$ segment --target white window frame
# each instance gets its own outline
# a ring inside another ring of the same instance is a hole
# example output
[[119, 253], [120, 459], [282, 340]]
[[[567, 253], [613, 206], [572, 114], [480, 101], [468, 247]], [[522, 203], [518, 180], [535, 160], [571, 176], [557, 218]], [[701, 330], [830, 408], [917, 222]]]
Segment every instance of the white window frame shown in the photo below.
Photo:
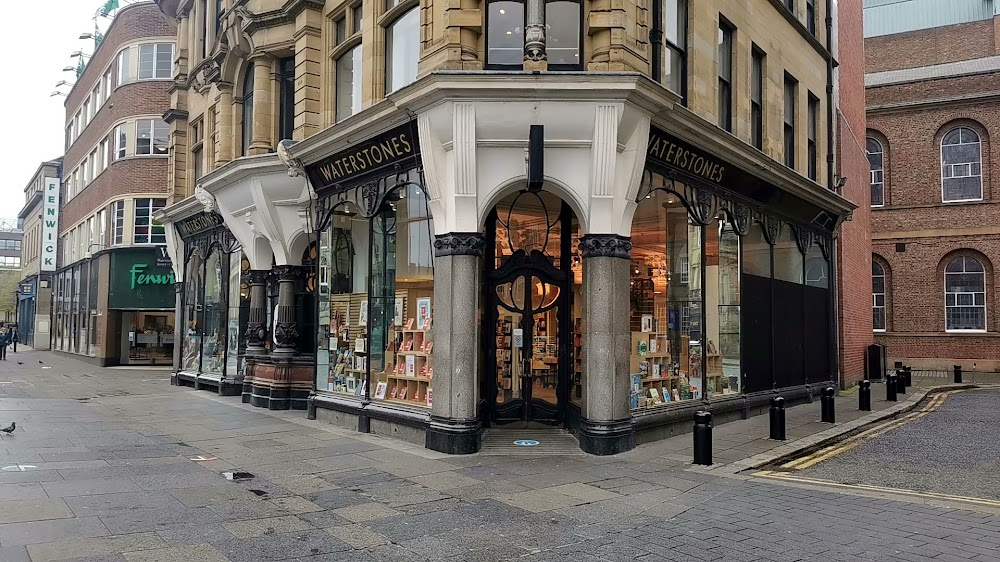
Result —
[[126, 47], [119, 52], [116, 58], [117, 62], [117, 85], [122, 85], [130, 82], [130, 65], [131, 67], [130, 55], [131, 47]]
[[[163, 206], [159, 207], [154, 207], [154, 201], [159, 200], [163, 200], [163, 198], [152, 198], [145, 197], [133, 199], [133, 245], [162, 245], [166, 243], [166, 234], [165, 227], [156, 221], [153, 216], [155, 212], [165, 207], [165, 200]], [[139, 234], [135, 231], [139, 226], [136, 221], [141, 218], [148, 218], [148, 223], [144, 226], [148, 229], [145, 236], [149, 239], [144, 242], [138, 242]], [[154, 226], [159, 226], [164, 229], [163, 238], [162, 242], [153, 240], [154, 235], [153, 230]], [[143, 209], [145, 213], [148, 209], [148, 214], [140, 216], [140, 201], [148, 201], [149, 205]]]
[[[876, 265], [882, 273], [880, 275], [876, 275], [873, 270], [872, 277], [873, 291], [872, 289], [873, 317], [876, 309], [881, 309], [884, 328], [875, 328], [873, 323], [873, 332], [880, 333], [886, 332], [888, 323], [887, 321], [886, 290], [887, 277], [884, 266], [877, 262], [873, 261], [873, 269]], [[878, 277], [882, 278], [882, 292], [877, 294], [874, 290], [874, 280]], [[882, 296], [882, 305], [878, 305], [878, 296]]]
[[[952, 203], [973, 202], [982, 201], [984, 187], [983, 183], [982, 168], [983, 164], [982, 157], [982, 136], [976, 131], [969, 127], [963, 127], [961, 126], [950, 129], [943, 135], [939, 146], [940, 150], [941, 186], [941, 199], [943, 203]], [[945, 179], [973, 178], [979, 177], [980, 191], [979, 197], [975, 198], [959, 199], [947, 199], [945, 193]], [[945, 164], [944, 155], [944, 150], [946, 146], [963, 146], [973, 144], [978, 145], [978, 163], [980, 167], [980, 174], [971, 174], [972, 165], [976, 162], [971, 163], [953, 164]], [[965, 143], [961, 141], [961, 131], [968, 131], [976, 136], [977, 143]], [[945, 145], [944, 142], [946, 137], [957, 130], [960, 135], [960, 143]], [[954, 175], [954, 171], [959, 166], [967, 166], [970, 172], [966, 175]], [[953, 173], [952, 175], [946, 178], [945, 171], [946, 166], [950, 167]]]
[[102, 78], [103, 87], [104, 93], [102, 97], [101, 105], [103, 106], [110, 98], [112, 91], [112, 71], [110, 67], [105, 73]]
[[[881, 193], [880, 197], [882, 204], [869, 204], [873, 208], [880, 208], [885, 206], [885, 178], [884, 174], [885, 162], [885, 154], [884, 147], [879, 139], [869, 136], [866, 139], [866, 153], [869, 157], [870, 171], [870, 190], [873, 191], [877, 183]], [[874, 154], [880, 154], [881, 166], [878, 170], [871, 168], [871, 156]], [[873, 143], [877, 145], [879, 149], [878, 153], [868, 151], [867, 143]], [[876, 180], [877, 174], [881, 174], [881, 181]]]
[[[173, 56], [173, 43], [145, 43], [138, 46], [138, 57], [137, 80], [160, 80], [172, 78]], [[169, 49], [171, 64], [165, 76], [161, 76], [157, 74], [157, 60], [160, 53], [164, 48]], [[142, 61], [143, 51], [147, 49], [152, 49], [152, 65], [151, 74], [147, 76], [143, 75]]]
[[114, 150], [115, 150], [112, 161], [116, 161], [124, 158], [128, 155], [127, 150], [128, 131], [126, 123], [122, 123], [113, 128], [114, 144]]
[[[988, 311], [987, 302], [988, 290], [986, 286], [986, 268], [984, 263], [977, 258], [970, 256], [960, 256], [950, 259], [945, 267], [944, 276], [944, 285], [945, 333], [987, 333], [989, 324], [988, 319]], [[972, 307], [982, 308], [984, 321], [982, 329], [952, 329], [948, 327], [948, 308], [970, 308]], [[970, 274], [977, 274], [982, 275], [982, 281], [983, 291], [965, 292], [953, 292], [948, 290], [948, 275], [968, 275]], [[964, 260], [969, 259], [976, 261], [983, 270], [979, 272], [949, 272], [948, 268], [954, 261], [959, 259], [963, 259], [963, 271], [964, 269]], [[957, 304], [959, 295], [972, 295], [973, 301], [973, 305], [961, 305]], [[983, 295], [983, 305], [975, 305], [975, 295]], [[956, 304], [948, 306], [948, 295], [955, 295]]]
[[[134, 155], [139, 156], [167, 156], [169, 153], [169, 128], [163, 120], [153, 118], [149, 119], [140, 119], [135, 122], [135, 142]], [[156, 130], [158, 124], [162, 124], [167, 130], [167, 151], [161, 154], [156, 152]], [[148, 132], [149, 138], [149, 152], [139, 152], [139, 141], [140, 137], [144, 132]]]
[[117, 200], [112, 202], [110, 218], [111, 222], [111, 245], [115, 246], [124, 244], [125, 208], [125, 200]]
[[107, 169], [109, 156], [109, 143], [108, 138], [104, 138], [99, 144], [98, 153], [98, 159], [100, 171], [102, 172]]

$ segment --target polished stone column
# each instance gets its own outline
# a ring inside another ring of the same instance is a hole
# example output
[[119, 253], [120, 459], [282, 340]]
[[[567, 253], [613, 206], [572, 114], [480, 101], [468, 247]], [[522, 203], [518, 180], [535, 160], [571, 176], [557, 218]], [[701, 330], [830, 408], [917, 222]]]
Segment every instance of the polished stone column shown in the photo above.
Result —
[[477, 409], [479, 397], [480, 332], [480, 307], [483, 258], [486, 242], [481, 233], [452, 233], [436, 236], [434, 244], [435, 252], [434, 275], [434, 305], [432, 323], [434, 367], [432, 413], [430, 426], [426, 434], [425, 446], [430, 449], [451, 454], [470, 454], [479, 451], [482, 428]]
[[629, 357], [631, 344], [631, 336], [629, 324], [630, 298], [629, 276], [631, 243], [628, 238], [615, 235], [589, 234], [582, 238], [580, 245], [583, 262], [583, 346], [585, 350], [583, 362], [583, 396], [582, 417], [579, 435], [580, 446], [586, 452], [597, 455], [612, 455], [635, 448], [635, 434], [629, 405], [630, 389]]
[[266, 354], [265, 344], [268, 336], [267, 317], [267, 307], [266, 284], [269, 271], [265, 270], [250, 270], [249, 275], [250, 307], [246, 333], [247, 342], [246, 351], [246, 356], [260, 356]]
[[295, 284], [301, 274], [301, 266], [281, 265], [273, 269], [278, 279], [278, 299], [273, 340], [272, 358], [290, 360], [297, 354], [296, 346], [299, 335], [295, 313]]

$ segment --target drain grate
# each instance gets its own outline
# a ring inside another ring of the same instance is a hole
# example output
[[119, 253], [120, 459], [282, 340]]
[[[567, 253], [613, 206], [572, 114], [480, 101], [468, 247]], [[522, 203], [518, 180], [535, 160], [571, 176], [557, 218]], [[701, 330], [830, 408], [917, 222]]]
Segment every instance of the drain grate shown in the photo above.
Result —
[[484, 435], [480, 454], [485, 455], [502, 456], [580, 456], [585, 455], [579, 446], [577, 439], [570, 433], [564, 430], [556, 429], [520, 429], [492, 428]]

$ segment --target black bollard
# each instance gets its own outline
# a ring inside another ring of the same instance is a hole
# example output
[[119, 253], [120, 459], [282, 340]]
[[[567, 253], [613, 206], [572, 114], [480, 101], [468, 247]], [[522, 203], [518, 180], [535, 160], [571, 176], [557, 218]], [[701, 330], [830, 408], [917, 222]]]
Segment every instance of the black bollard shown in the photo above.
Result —
[[903, 372], [905, 380], [905, 387], [912, 387], [912, 369], [908, 366], [903, 367]]
[[775, 440], [786, 440], [785, 421], [785, 412], [784, 399], [779, 396], [772, 398], [770, 402], [770, 439]]
[[961, 365], [954, 365], [954, 383], [958, 384], [962, 383], [962, 369]]
[[821, 405], [821, 421], [825, 423], [835, 423], [835, 406], [834, 399], [835, 389], [832, 387], [827, 387], [822, 390]]
[[901, 395], [906, 393], [905, 375], [903, 370], [899, 370], [896, 372], [897, 382], [897, 394]]
[[694, 464], [703, 465], [712, 465], [712, 426], [711, 422], [712, 416], [710, 412], [706, 411], [697, 411], [694, 416], [694, 430], [693, 434], [694, 450]]
[[866, 379], [861, 381], [859, 392], [859, 411], [871, 411], [871, 382]]
[[886, 401], [897, 402], [897, 388], [896, 375], [890, 371], [887, 375], [885, 384], [886, 388]]

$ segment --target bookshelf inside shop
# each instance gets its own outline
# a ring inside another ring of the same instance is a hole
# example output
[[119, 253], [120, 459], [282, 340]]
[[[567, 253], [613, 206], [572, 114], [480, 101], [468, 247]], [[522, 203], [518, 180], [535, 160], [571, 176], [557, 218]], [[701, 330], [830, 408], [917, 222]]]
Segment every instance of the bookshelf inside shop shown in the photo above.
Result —
[[[557, 307], [544, 312], [536, 314], [530, 339], [531, 351], [531, 364], [532, 398], [540, 399], [553, 404], [557, 403], [556, 389], [558, 382], [559, 369], [557, 317]], [[502, 309], [498, 317], [496, 331], [496, 355], [498, 394], [497, 401], [501, 403], [523, 395], [520, 388], [519, 369], [516, 364], [521, 359], [521, 351], [514, 346], [514, 331], [519, 324], [520, 317]], [[530, 341], [524, 341], [526, 346]]]

